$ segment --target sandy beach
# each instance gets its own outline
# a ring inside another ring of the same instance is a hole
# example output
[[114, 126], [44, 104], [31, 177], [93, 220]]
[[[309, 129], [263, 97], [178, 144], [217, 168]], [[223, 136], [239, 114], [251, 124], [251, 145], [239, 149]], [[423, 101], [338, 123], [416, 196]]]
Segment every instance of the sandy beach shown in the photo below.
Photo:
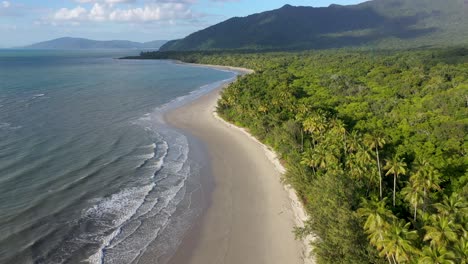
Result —
[[297, 214], [294, 210], [288, 193], [280, 181], [280, 173], [275, 167], [260, 144], [239, 129], [234, 129], [214, 115], [214, 110], [221, 88], [220, 88], [180, 108], [170, 111], [165, 117], [167, 122], [199, 139], [206, 147], [209, 154], [210, 163], [214, 186], [209, 193], [209, 205], [206, 211], [188, 233], [178, 250], [171, 260], [171, 264], [192, 263], [202, 264], [219, 263], [256, 263], [304, 263], [304, 244], [294, 239], [293, 228], [297, 223]]

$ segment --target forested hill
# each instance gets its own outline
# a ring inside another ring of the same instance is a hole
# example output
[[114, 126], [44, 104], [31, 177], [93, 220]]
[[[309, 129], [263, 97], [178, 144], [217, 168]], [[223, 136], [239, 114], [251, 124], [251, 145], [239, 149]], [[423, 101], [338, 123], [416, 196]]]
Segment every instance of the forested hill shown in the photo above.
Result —
[[234, 49], [267, 50], [308, 49], [339, 48], [348, 47], [404, 48], [434, 46], [448, 46], [468, 44], [468, 2], [463, 0], [374, 0], [357, 5], [344, 6], [334, 5], [323, 8], [285, 6], [279, 9], [251, 15], [246, 17], [235, 17], [192, 34], [183, 39], [168, 42], [161, 50], [215, 50]]
[[148, 42], [143, 43], [124, 40], [119, 40], [101, 41], [79, 38], [63, 37], [65, 38], [60, 38], [42, 42], [33, 44], [23, 48], [30, 49], [159, 49], [163, 45], [168, 41], [163, 40], [159, 40]]

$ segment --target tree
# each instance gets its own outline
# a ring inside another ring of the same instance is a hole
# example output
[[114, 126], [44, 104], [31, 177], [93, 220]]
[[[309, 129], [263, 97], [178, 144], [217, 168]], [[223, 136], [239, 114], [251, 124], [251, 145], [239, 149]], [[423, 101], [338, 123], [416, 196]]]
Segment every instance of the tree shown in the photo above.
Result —
[[298, 123], [300, 123], [302, 128], [300, 132], [301, 132], [301, 152], [305, 151], [304, 150], [304, 132], [305, 130], [303, 126], [303, 122], [305, 117], [309, 113], [309, 109], [307, 105], [304, 103], [299, 101], [298, 103], [294, 105], [295, 109], [294, 111], [296, 112], [295, 119]]
[[468, 241], [466, 232], [464, 232], [463, 236], [457, 241], [455, 242], [454, 249], [456, 253], [456, 257], [459, 261], [460, 264], [467, 264], [468, 262]]
[[354, 153], [360, 149], [362, 148], [362, 136], [355, 130], [353, 130], [350, 134], [350, 135], [347, 139], [347, 151], [350, 153]]
[[336, 118], [334, 118], [330, 120], [331, 133], [335, 135], [336, 136], [341, 137], [341, 138], [343, 145], [343, 152], [346, 156], [347, 148], [347, 136], [346, 138], [347, 132], [346, 127], [343, 121], [340, 120]]
[[406, 172], [406, 166], [407, 166], [403, 159], [400, 160], [398, 156], [396, 154], [392, 159], [388, 159], [386, 160], [386, 164], [384, 168], [385, 169], [387, 170], [386, 176], [393, 174], [394, 178], [393, 199], [393, 206], [395, 206], [395, 201], [396, 185], [396, 181], [399, 175], [404, 175]]
[[431, 225], [426, 226], [422, 227], [425, 229], [426, 233], [424, 237], [424, 241], [430, 240], [431, 245], [437, 247], [445, 247], [449, 242], [453, 241], [457, 241], [457, 234], [455, 230], [457, 228], [456, 224], [452, 220], [445, 216], [441, 215], [433, 215], [431, 218]]
[[382, 190], [382, 177], [380, 161], [379, 152], [379, 148], [382, 148], [385, 144], [386, 142], [384, 136], [380, 135], [376, 135], [374, 136], [367, 134], [366, 134], [364, 138], [364, 144], [368, 146], [371, 149], [375, 149], [379, 178], [379, 188], [380, 198], [381, 200], [383, 195]]
[[455, 219], [459, 221], [463, 220], [461, 219], [457, 219], [455, 218], [460, 218], [463, 216], [467, 217], [468, 213], [468, 202], [462, 196], [457, 193], [453, 192], [449, 199], [445, 194], [442, 203], [437, 203], [433, 205], [438, 211], [441, 215], [449, 217], [453, 217], [455, 221]]
[[406, 200], [413, 206], [414, 210], [413, 214], [414, 220], [415, 221], [416, 221], [417, 215], [417, 210], [419, 205], [423, 203], [423, 198], [421, 194], [421, 187], [415, 180], [412, 175], [406, 187], [402, 189], [401, 193], [404, 195], [405, 200]]
[[362, 199], [361, 206], [357, 211], [358, 215], [365, 218], [364, 229], [368, 236], [369, 242], [379, 250], [382, 250], [382, 244], [386, 233], [390, 227], [390, 223], [394, 221], [395, 217], [390, 210], [386, 208], [386, 197], [382, 200], [378, 200], [376, 197], [372, 197], [371, 200]]
[[413, 254], [419, 252], [413, 245], [414, 241], [418, 236], [416, 231], [409, 229], [410, 224], [402, 220], [395, 220], [385, 234], [382, 244], [381, 256], [386, 256], [393, 260], [394, 263], [407, 262], [411, 260]]
[[321, 137], [326, 128], [326, 117], [318, 113], [313, 113], [313, 114], [305, 119], [302, 125], [305, 131], [311, 133], [312, 137], [312, 142], [315, 147], [315, 142]]
[[[293, 185], [311, 217], [310, 227], [303, 231], [317, 236], [316, 258], [322, 263], [357, 263], [406, 262], [405, 258], [399, 258], [392, 254], [378, 256], [384, 245], [382, 241], [389, 238], [391, 226], [397, 220], [392, 217], [384, 217], [386, 225], [368, 216], [359, 217], [355, 212], [362, 198], [370, 196], [377, 201], [387, 199], [387, 213], [403, 219], [411, 218], [412, 229], [418, 228], [419, 240], [411, 245], [421, 248], [436, 243], [438, 226], [433, 219], [435, 213], [453, 222], [447, 232], [454, 231], [456, 242], [446, 238], [446, 250], [455, 253], [456, 259], [448, 259], [462, 264], [467, 252], [466, 235], [468, 220], [465, 206], [468, 189], [466, 126], [466, 92], [468, 88], [468, 49], [459, 50], [403, 51], [390, 54], [335, 51], [321, 51], [294, 53], [246, 53], [178, 54], [183, 58], [197, 63], [221, 64], [255, 69], [256, 73], [240, 78], [224, 90], [218, 108], [221, 116], [248, 129], [252, 134], [275, 149], [282, 158], [288, 170], [287, 181]], [[396, 153], [405, 158], [407, 182], [398, 182], [400, 173], [389, 172], [385, 169], [386, 159], [391, 159]], [[386, 175], [393, 177], [393, 205], [398, 195], [407, 207], [390, 207], [390, 192], [386, 195]], [[411, 263], [418, 263], [414, 253], [410, 253]], [[397, 196], [398, 187], [403, 188]]]
[[365, 172], [359, 164], [358, 165], [356, 154], [353, 153], [349, 155], [348, 154], [345, 164], [351, 178], [359, 180], [360, 179], [361, 179]]
[[420, 257], [418, 261], [418, 264], [454, 264], [456, 263], [452, 260], [456, 257], [453, 253], [454, 252], [447, 251], [447, 249], [443, 247], [431, 247], [425, 246], [427, 247], [424, 247]]
[[428, 206], [427, 205], [428, 192], [431, 190], [441, 190], [439, 185], [440, 181], [439, 172], [430, 164], [426, 160], [418, 161], [417, 167], [417, 171], [414, 175], [414, 180], [416, 185], [420, 186], [423, 192], [423, 199], [424, 207]]

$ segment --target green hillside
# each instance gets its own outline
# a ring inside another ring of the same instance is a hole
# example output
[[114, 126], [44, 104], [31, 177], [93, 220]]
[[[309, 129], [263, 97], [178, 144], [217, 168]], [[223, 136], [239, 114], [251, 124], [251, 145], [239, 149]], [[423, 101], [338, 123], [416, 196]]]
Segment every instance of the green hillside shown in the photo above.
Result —
[[463, 0], [374, 0], [357, 5], [345, 6], [333, 5], [323, 8], [284, 6], [279, 9], [251, 15], [246, 17], [235, 17], [192, 34], [183, 39], [168, 42], [160, 50], [218, 50], [231, 49], [266, 50], [311, 49], [354, 47], [405, 48], [428, 46], [451, 46], [468, 44], [468, 3]]

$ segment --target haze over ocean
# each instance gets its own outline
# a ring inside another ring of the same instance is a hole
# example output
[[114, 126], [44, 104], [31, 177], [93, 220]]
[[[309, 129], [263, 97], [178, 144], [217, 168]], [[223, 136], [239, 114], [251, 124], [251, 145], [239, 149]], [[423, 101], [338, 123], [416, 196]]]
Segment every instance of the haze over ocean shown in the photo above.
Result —
[[[173, 251], [179, 242], [180, 234], [200, 212], [202, 205], [190, 204], [190, 196], [197, 186], [197, 172], [201, 167], [190, 157], [187, 137], [161, 123], [160, 114], [167, 103], [183, 96], [194, 96], [217, 86], [222, 82], [235, 77], [234, 73], [161, 61], [130, 61], [112, 59], [124, 55], [132, 55], [127, 52], [51, 51], [30, 51], [0, 50], [0, 201], [0, 263], [79, 263], [84, 260], [91, 262], [131, 263], [139, 259], [149, 245], [157, 251], [162, 260]], [[169, 232], [172, 240], [164, 239]]]

